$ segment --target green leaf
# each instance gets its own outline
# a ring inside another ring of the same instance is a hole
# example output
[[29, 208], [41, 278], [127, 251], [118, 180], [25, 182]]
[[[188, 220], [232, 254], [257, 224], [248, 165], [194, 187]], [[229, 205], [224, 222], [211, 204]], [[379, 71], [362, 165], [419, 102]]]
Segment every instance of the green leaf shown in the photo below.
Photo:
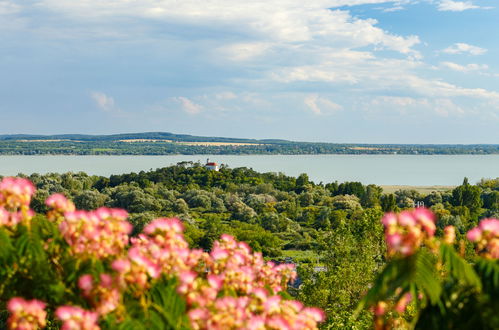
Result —
[[5, 229], [0, 227], [0, 260], [4, 260], [8, 258], [9, 254], [10, 255], [14, 248], [12, 244], [12, 241], [9, 234], [8, 233]]
[[437, 303], [440, 297], [442, 290], [441, 284], [437, 275], [435, 267], [434, 260], [433, 256], [428, 253], [424, 250], [420, 250], [416, 255], [415, 272], [413, 280], [419, 290], [423, 291], [430, 299], [433, 304]]
[[475, 264], [475, 269], [482, 281], [483, 285], [483, 291], [487, 293], [496, 295], [496, 297], [499, 296], [499, 260], [490, 260], [482, 258], [478, 258]]
[[354, 314], [358, 316], [361, 310], [374, 304], [379, 301], [385, 301], [394, 297], [396, 292], [399, 291], [397, 297], [407, 292], [411, 292], [415, 297], [417, 292], [423, 291], [429, 298], [432, 303], [438, 303], [442, 289], [441, 283], [435, 268], [435, 261], [433, 256], [422, 248], [415, 254], [405, 258], [395, 259], [389, 262], [375, 281], [372, 287], [360, 302]]
[[186, 304], [183, 298], [177, 294], [176, 290], [177, 284], [176, 280], [171, 279], [169, 280], [164, 280], [159, 282], [151, 289], [150, 294], [152, 302], [151, 306], [153, 310], [151, 314], [151, 321], [155, 322], [157, 317], [160, 317], [163, 323], [163, 329], [186, 329], [188, 323], [186, 315]]
[[471, 265], [457, 254], [452, 246], [446, 244], [442, 244], [440, 248], [440, 252], [443, 263], [450, 275], [455, 279], [462, 282], [467, 285], [475, 287], [479, 290], [481, 289], [482, 285], [479, 277]]
[[386, 300], [395, 294], [395, 291], [399, 288], [407, 289], [410, 284], [410, 279], [414, 269], [414, 257], [412, 256], [407, 258], [395, 259], [389, 262], [378, 276], [370, 289], [360, 302], [353, 315], [358, 316], [361, 310], [369, 306], [374, 305], [377, 301]]

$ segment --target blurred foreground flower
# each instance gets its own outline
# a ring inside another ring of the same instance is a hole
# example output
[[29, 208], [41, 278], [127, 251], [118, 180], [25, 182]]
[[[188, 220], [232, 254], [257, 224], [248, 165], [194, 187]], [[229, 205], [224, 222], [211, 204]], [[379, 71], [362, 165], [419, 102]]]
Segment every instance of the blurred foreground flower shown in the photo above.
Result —
[[63, 322], [61, 329], [64, 330], [99, 330], [100, 328], [97, 324], [98, 317], [97, 313], [85, 310], [79, 307], [73, 306], [62, 306], [57, 309], [55, 313], [57, 318]]
[[425, 239], [433, 237], [436, 229], [435, 222], [435, 217], [433, 213], [427, 209], [423, 208], [418, 208], [412, 211], [404, 211], [398, 214], [392, 213], [388, 213], [382, 218], [382, 222], [385, 228], [385, 235], [388, 251], [388, 255], [392, 256], [396, 255], [407, 256], [414, 254], [418, 249]]
[[468, 240], [472, 242], [476, 243], [477, 251], [480, 255], [486, 258], [491, 259], [499, 259], [499, 220], [497, 219], [490, 218], [481, 220], [478, 226], [468, 231], [467, 236]]
[[7, 308], [11, 315], [10, 316], [7, 322], [9, 329], [27, 330], [43, 328], [46, 324], [46, 313], [45, 308], [46, 304], [38, 300], [26, 300], [20, 297], [13, 297], [7, 304]]

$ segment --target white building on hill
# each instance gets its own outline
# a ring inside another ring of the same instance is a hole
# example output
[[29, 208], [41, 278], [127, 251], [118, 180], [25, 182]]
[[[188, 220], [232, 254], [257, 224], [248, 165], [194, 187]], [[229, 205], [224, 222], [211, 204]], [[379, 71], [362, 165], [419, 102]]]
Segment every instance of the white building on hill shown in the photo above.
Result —
[[219, 165], [215, 162], [210, 162], [208, 158], [207, 160], [207, 164], [206, 162], [205, 168], [206, 168], [210, 170], [219, 171]]

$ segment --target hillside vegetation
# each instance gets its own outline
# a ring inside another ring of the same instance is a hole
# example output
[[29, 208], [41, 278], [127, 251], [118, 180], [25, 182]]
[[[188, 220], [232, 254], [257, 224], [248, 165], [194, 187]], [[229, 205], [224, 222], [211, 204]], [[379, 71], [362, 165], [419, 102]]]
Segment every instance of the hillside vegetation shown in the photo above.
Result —
[[472, 243], [464, 241], [464, 235], [484, 217], [499, 217], [499, 180], [484, 180], [473, 186], [465, 179], [462, 185], [446, 192], [434, 192], [424, 195], [412, 190], [401, 190], [386, 195], [379, 186], [353, 182], [317, 184], [309, 180], [307, 175], [303, 174], [296, 178], [279, 173], [259, 173], [247, 168], [221, 168], [219, 172], [207, 170], [199, 164], [186, 162], [152, 171], [104, 177], [90, 176], [84, 173], [49, 174], [45, 175], [33, 174], [26, 178], [33, 182], [37, 189], [30, 206], [38, 213], [49, 211], [45, 201], [52, 193], [61, 193], [73, 200], [78, 209], [91, 210], [101, 207], [123, 208], [129, 212], [129, 220], [133, 226], [132, 235], [136, 235], [156, 217], [179, 217], [185, 226], [185, 238], [191, 248], [198, 248], [209, 251], [224, 232], [232, 235], [238, 240], [247, 242], [254, 251], [261, 251], [267, 260], [292, 262], [298, 265], [298, 282], [287, 291], [307, 305], [319, 306], [327, 313], [327, 325], [336, 328], [369, 328], [372, 323], [372, 313], [364, 308], [354, 317], [354, 312], [366, 291], [387, 264], [387, 248], [384, 241], [385, 231], [380, 219], [385, 212], [395, 212], [412, 208], [415, 202], [423, 202], [436, 216], [436, 237], [442, 237], [446, 226], [452, 225], [463, 257], [470, 260], [475, 256]]

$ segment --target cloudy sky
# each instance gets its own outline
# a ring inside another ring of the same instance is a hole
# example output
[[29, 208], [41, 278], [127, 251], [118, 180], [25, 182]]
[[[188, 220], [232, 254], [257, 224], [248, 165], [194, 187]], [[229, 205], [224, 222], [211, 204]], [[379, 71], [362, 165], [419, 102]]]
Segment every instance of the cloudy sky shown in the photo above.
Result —
[[304, 141], [377, 143], [499, 143], [499, 2], [489, 0], [183, 0], [0, 0], [0, 133], [105, 133], [161, 131], [199, 135], [258, 138], [280, 138]]

